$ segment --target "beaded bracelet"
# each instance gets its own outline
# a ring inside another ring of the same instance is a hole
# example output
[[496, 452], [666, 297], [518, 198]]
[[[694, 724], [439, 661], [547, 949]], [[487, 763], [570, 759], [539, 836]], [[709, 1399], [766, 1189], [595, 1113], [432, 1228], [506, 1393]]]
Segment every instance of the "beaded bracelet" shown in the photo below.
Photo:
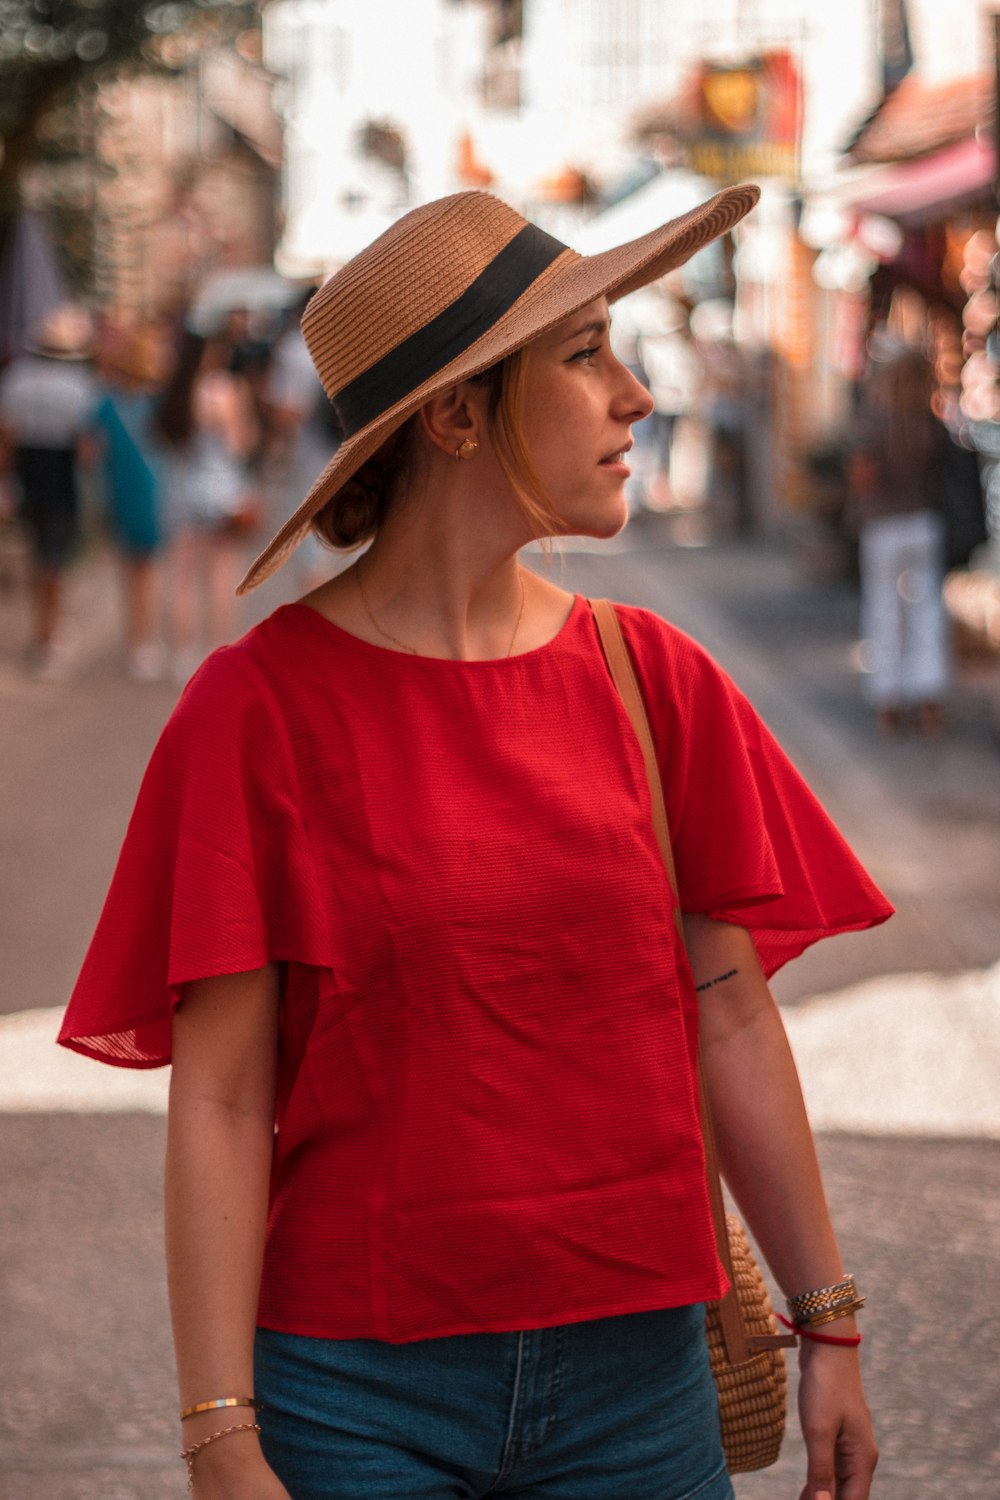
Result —
[[208, 1446], [218, 1440], [239, 1432], [250, 1431], [260, 1434], [261, 1428], [257, 1422], [234, 1425], [211, 1434], [181, 1452], [180, 1457], [186, 1462], [188, 1473], [188, 1490], [193, 1492], [194, 1478], [194, 1462], [199, 1453]]
[[252, 1407], [256, 1410], [260, 1410], [260, 1405], [254, 1397], [245, 1396], [221, 1398], [200, 1402], [183, 1409], [179, 1415], [182, 1422], [193, 1416], [206, 1411], [238, 1407]]
[[846, 1273], [844, 1279], [837, 1283], [793, 1296], [786, 1299], [789, 1312], [795, 1324], [818, 1327], [859, 1310], [864, 1304], [864, 1298], [860, 1297], [853, 1275]]

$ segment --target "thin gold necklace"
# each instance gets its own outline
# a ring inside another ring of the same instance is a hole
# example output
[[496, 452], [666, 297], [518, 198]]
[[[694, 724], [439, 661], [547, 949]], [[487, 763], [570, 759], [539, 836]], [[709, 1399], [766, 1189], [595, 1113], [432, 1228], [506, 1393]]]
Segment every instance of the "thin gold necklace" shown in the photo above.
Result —
[[[416, 648], [392, 634], [378, 621], [367, 598], [362, 580], [362, 571], [358, 564], [353, 571], [362, 605], [369, 620], [379, 634], [388, 641], [410, 654], [421, 655]], [[520, 605], [508, 648], [505, 654], [507, 658], [511, 656], [522, 620], [525, 606], [525, 593], [523, 570], [519, 569]]]

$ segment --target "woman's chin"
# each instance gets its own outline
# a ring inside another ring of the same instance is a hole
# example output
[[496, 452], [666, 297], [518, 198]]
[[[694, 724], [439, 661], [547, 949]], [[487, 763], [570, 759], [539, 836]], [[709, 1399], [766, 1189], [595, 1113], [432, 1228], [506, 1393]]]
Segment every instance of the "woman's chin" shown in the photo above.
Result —
[[600, 540], [608, 540], [618, 535], [625, 527], [629, 518], [628, 507], [623, 496], [620, 505], [615, 507], [606, 507], [600, 514], [582, 512], [577, 515], [566, 517], [559, 534], [566, 537], [579, 536]]
[[627, 506], [623, 503], [620, 512], [613, 516], [603, 517], [595, 521], [585, 529], [581, 529], [577, 534], [584, 535], [599, 540], [609, 540], [618, 535], [624, 530], [629, 519], [629, 512]]

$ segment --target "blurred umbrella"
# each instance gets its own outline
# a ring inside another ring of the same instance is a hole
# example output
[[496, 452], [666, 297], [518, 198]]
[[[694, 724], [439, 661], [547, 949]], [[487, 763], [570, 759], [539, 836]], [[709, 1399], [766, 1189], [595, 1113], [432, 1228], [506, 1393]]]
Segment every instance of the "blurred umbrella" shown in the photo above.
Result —
[[201, 285], [187, 318], [187, 324], [192, 332], [208, 337], [219, 330], [229, 313], [239, 310], [254, 312], [279, 312], [291, 306], [301, 294], [301, 286], [282, 276], [268, 265], [224, 270], [210, 274]]
[[21, 209], [13, 218], [0, 259], [0, 364], [20, 353], [47, 315], [67, 301], [68, 293], [45, 221], [38, 212]]
[[652, 231], [662, 224], [695, 208], [716, 190], [714, 185], [690, 173], [678, 170], [662, 172], [652, 179], [644, 181], [632, 192], [598, 214], [576, 233], [573, 247], [588, 255], [597, 254]]

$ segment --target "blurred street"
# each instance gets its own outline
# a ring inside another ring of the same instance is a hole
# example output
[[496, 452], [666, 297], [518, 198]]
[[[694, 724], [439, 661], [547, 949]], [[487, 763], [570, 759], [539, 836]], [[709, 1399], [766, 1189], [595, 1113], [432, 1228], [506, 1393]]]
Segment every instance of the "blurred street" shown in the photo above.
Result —
[[[777, 981], [812, 1106], [845, 1257], [868, 1293], [865, 1358], [884, 1453], [875, 1495], [883, 1500], [980, 1500], [1000, 1459], [1000, 1382], [987, 1320], [1000, 1219], [1000, 1107], [995, 1096], [1000, 1037], [1000, 755], [995, 730], [996, 671], [963, 672], [939, 739], [883, 739], [861, 699], [853, 660], [857, 597], [847, 583], [808, 581], [789, 553], [761, 544], [678, 547], [669, 517], [644, 515], [609, 549], [568, 550], [559, 569], [567, 586], [652, 607], [706, 643], [747, 691], [900, 911], [882, 930], [821, 945]], [[5, 955], [0, 1019], [0, 1381], [0, 1495], [11, 1500], [181, 1500], [185, 1477], [175, 1454], [174, 1395], [160, 1244], [159, 1169], [164, 1077], [127, 1075], [61, 1056], [49, 1041], [97, 914], [145, 760], [176, 695], [169, 686], [127, 682], [118, 659], [115, 578], [99, 549], [73, 575], [71, 612], [78, 622], [75, 673], [62, 684], [32, 681], [19, 670], [14, 595], [0, 595], [0, 748], [7, 786], [0, 836], [8, 855], [0, 875], [0, 949]], [[739, 1500], [794, 1500], [802, 1480], [799, 1444], [791, 1437], [777, 1469], [736, 1481]], [[273, 608], [295, 584], [280, 576], [247, 602], [243, 624]], [[139, 1093], [116, 1099], [112, 1087], [123, 1081]]]

